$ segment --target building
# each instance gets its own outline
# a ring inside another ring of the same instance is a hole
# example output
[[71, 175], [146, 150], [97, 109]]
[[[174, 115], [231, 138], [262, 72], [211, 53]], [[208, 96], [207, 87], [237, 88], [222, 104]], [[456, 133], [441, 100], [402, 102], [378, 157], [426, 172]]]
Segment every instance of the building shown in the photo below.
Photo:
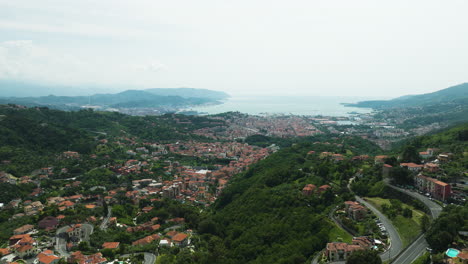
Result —
[[451, 187], [450, 185], [446, 183], [426, 176], [420, 174], [416, 176], [416, 187], [420, 190], [427, 193], [431, 194], [434, 198], [445, 201], [451, 197]]
[[115, 249], [119, 248], [120, 242], [105, 242], [104, 244], [103, 242], [102, 248], [105, 249]]
[[439, 171], [439, 164], [435, 163], [428, 163], [424, 164], [424, 170], [430, 172], [435, 172]]
[[351, 201], [346, 201], [345, 204], [345, 210], [349, 218], [350, 218], [356, 221], [359, 221], [365, 218], [367, 214], [367, 210], [366, 207], [363, 206], [357, 202]]
[[359, 237], [354, 237], [352, 240], [352, 244], [354, 245], [358, 245], [362, 247], [360, 248], [367, 249], [371, 249], [374, 245], [374, 241], [373, 239], [366, 236], [363, 236]]
[[326, 253], [329, 261], [345, 261], [354, 251], [361, 250], [365, 250], [359, 245], [352, 245], [342, 242], [330, 242], [332, 243], [327, 243], [326, 249]]
[[75, 237], [81, 239], [84, 233], [81, 224], [76, 224], [67, 229], [66, 232], [70, 238]]
[[401, 163], [400, 166], [403, 167], [404, 167], [411, 171], [416, 172], [417, 172], [423, 169], [424, 165], [421, 165], [413, 163]]
[[37, 255], [36, 259], [38, 264], [55, 264], [59, 262], [60, 259], [61, 258], [53, 254], [53, 251], [49, 250], [45, 250]]
[[16, 235], [25, 234], [30, 232], [34, 230], [34, 226], [32, 225], [24, 225], [14, 230], [14, 235]]
[[172, 241], [174, 245], [178, 246], [183, 247], [188, 245], [188, 235], [183, 233], [178, 233], [172, 237]]
[[316, 186], [312, 184], [308, 184], [302, 189], [302, 193], [307, 196], [309, 196], [316, 190]]
[[97, 253], [92, 255], [85, 255], [80, 252], [81, 251], [77, 251], [72, 253], [68, 259], [68, 263], [88, 264], [102, 264], [107, 263], [107, 259], [103, 257], [101, 253]]

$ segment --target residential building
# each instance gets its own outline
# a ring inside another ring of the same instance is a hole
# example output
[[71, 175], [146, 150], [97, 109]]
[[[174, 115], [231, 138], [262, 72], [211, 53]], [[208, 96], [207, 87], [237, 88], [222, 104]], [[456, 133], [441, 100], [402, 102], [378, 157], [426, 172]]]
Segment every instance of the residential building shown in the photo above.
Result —
[[35, 226], [27, 224], [29, 225], [24, 225], [14, 230], [13, 233], [16, 235], [25, 234], [30, 232], [35, 229], [34, 228], [34, 227]]
[[326, 254], [328, 258], [329, 261], [345, 261], [354, 251], [361, 250], [365, 250], [359, 245], [352, 245], [342, 242], [330, 242], [332, 243], [327, 243], [326, 250]]
[[420, 190], [424, 192], [429, 193], [435, 198], [444, 201], [450, 198], [452, 193], [450, 185], [444, 182], [443, 182], [420, 174], [416, 176], [416, 187]]
[[314, 192], [315, 192], [316, 188], [316, 186], [312, 184], [307, 184], [302, 190], [302, 192], [304, 195], [309, 196]]
[[363, 206], [357, 202], [351, 201], [346, 201], [345, 204], [345, 210], [349, 218], [350, 218], [356, 221], [359, 221], [366, 217], [367, 213], [367, 211], [366, 207]]

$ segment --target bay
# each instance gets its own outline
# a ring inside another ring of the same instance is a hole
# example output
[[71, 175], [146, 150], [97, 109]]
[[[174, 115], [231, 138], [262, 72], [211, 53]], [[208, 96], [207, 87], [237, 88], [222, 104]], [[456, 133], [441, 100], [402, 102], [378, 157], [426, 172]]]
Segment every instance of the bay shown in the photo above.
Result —
[[359, 101], [363, 101], [373, 99], [368, 97], [348, 97], [316, 96], [239, 96], [232, 97], [222, 102], [223, 104], [202, 106], [183, 109], [183, 111], [195, 111], [206, 114], [216, 114], [233, 111], [254, 115], [271, 115], [275, 114], [292, 115], [302, 115], [315, 116], [319, 115], [326, 116], [349, 116], [351, 112], [364, 114], [372, 112], [372, 109], [351, 107], [346, 107], [341, 103], [355, 103]]

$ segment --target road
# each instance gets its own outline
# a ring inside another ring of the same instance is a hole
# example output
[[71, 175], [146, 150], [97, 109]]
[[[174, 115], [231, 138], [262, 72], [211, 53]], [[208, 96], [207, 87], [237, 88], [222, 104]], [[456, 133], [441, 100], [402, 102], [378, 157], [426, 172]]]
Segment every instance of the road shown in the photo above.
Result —
[[145, 264], [154, 264], [156, 262], [157, 256], [154, 254], [146, 252], [144, 252], [144, 256]]
[[108, 212], [106, 217], [104, 217], [103, 221], [100, 226], [100, 229], [104, 230], [107, 229], [107, 228], [109, 221], [110, 217], [111, 219], [112, 213], [112, 209], [109, 205], [108, 210]]
[[416, 192], [400, 188], [390, 184], [387, 181], [387, 185], [392, 188], [405, 193], [419, 200], [425, 204], [429, 209], [431, 213], [432, 218], [435, 219], [439, 216], [443, 208], [438, 204], [434, 202], [427, 197]]
[[[418, 257], [425, 253], [426, 249], [429, 245], [425, 239], [424, 235], [422, 235], [412, 243], [395, 259], [390, 263], [397, 264], [410, 264]], [[387, 185], [392, 188], [409, 195], [417, 199], [423, 203], [429, 208], [432, 218], [435, 219], [439, 216], [443, 208], [439, 205], [431, 200], [427, 197], [416, 192], [411, 191], [397, 187], [392, 185], [386, 180]]]
[[[157, 258], [158, 257], [154, 254], [147, 252], [143, 252], [144, 256], [144, 264], [154, 264], [156, 262]], [[131, 256], [131, 254], [124, 254], [124, 255], [119, 256], [123, 258]], [[139, 253], [134, 253], [137, 254]]]
[[[70, 255], [66, 249], [66, 245], [67, 239], [66, 230], [71, 227], [67, 225], [62, 227], [57, 230], [56, 235], [56, 242], [55, 249], [59, 254], [62, 257], [69, 257]], [[89, 237], [91, 233], [92, 234], [94, 230], [94, 226], [90, 224], [82, 224], [82, 228], [84, 231], [84, 236], [83, 241], [89, 241]]]
[[382, 261], [387, 261], [398, 254], [403, 250], [403, 244], [401, 239], [396, 229], [388, 218], [372, 205], [364, 200], [358, 196], [355, 196], [356, 200], [362, 204], [363, 204], [373, 212], [379, 218], [381, 222], [385, 227], [388, 233], [389, 238], [391, 243], [388, 249], [384, 252], [380, 254]]

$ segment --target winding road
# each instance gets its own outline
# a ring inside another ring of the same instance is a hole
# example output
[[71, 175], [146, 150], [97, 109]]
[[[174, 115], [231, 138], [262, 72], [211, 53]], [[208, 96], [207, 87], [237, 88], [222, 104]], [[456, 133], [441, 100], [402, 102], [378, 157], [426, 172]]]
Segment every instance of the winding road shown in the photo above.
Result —
[[[56, 240], [55, 249], [59, 254], [62, 257], [69, 257], [70, 255], [66, 249], [67, 237], [66, 230], [72, 226], [67, 225], [60, 228], [56, 231]], [[82, 228], [84, 232], [84, 236], [83, 241], [89, 241], [89, 237], [91, 233], [92, 234], [94, 230], [94, 226], [90, 224], [82, 224]]]
[[388, 249], [384, 252], [380, 254], [382, 261], [387, 261], [398, 254], [403, 250], [403, 244], [401, 239], [396, 229], [388, 218], [384, 215], [376, 208], [372, 205], [360, 197], [355, 195], [356, 200], [360, 203], [363, 204], [373, 212], [380, 220], [387, 230], [390, 241], [390, 245]]
[[112, 207], [108, 207], [108, 212], [106, 217], [104, 217], [103, 221], [100, 226], [100, 229], [103, 230], [107, 229], [109, 221], [110, 217], [111, 219], [112, 213]]
[[[426, 248], [429, 246], [425, 238], [424, 234], [422, 234], [412, 243], [399, 255], [390, 263], [397, 264], [410, 264], [417, 258], [426, 252]], [[439, 205], [431, 200], [427, 197], [416, 192], [411, 191], [394, 186], [390, 184], [386, 181], [387, 185], [392, 188], [399, 191], [407, 194], [417, 199], [426, 205], [430, 212], [433, 219], [436, 219], [440, 214], [443, 208]]]

